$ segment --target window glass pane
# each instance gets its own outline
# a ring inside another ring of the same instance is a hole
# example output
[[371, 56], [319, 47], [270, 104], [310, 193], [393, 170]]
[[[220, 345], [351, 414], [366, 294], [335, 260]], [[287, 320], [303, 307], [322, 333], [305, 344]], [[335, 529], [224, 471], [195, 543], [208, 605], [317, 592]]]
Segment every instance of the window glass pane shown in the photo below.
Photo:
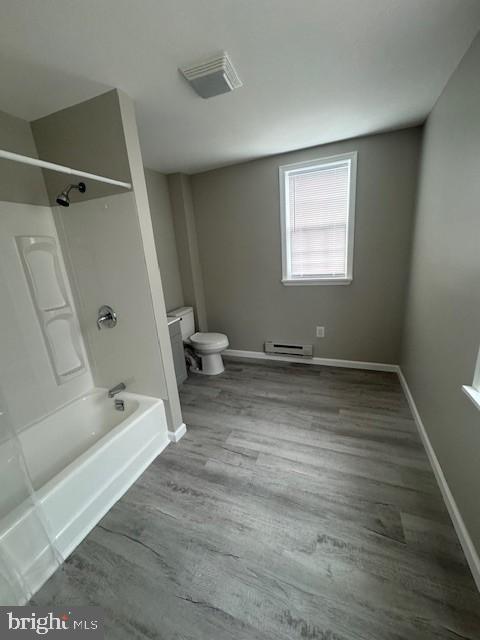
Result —
[[287, 245], [289, 249], [289, 277], [293, 279], [304, 278], [322, 278], [330, 277], [345, 278], [347, 274], [347, 249], [350, 177], [350, 159], [338, 163], [285, 172], [287, 200], [286, 204], [286, 222]]

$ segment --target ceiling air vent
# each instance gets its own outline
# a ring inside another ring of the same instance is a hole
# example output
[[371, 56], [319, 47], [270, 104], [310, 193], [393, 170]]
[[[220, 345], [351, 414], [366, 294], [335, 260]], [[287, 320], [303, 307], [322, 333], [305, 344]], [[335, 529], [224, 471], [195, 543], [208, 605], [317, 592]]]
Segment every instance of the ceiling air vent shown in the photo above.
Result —
[[203, 98], [208, 98], [232, 91], [237, 88], [241, 87], [242, 83], [237, 74], [226, 51], [213, 57], [193, 65], [181, 68], [180, 71], [198, 94]]

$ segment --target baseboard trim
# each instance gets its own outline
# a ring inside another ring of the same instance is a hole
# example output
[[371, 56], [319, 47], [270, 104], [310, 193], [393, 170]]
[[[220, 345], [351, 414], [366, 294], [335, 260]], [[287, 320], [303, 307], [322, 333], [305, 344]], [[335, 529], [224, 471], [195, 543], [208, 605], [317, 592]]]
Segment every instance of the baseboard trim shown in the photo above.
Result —
[[452, 494], [450, 490], [425, 428], [406, 380], [399, 366], [398, 369], [398, 376], [409, 405], [421, 439], [425, 449], [451, 519], [468, 563], [478, 590], [480, 591], [480, 559]]
[[185, 423], [183, 423], [174, 431], [168, 431], [168, 437], [171, 442], [177, 443], [185, 434], [187, 430]]
[[230, 356], [253, 359], [281, 361], [313, 365], [370, 370], [392, 372], [398, 372], [398, 365], [381, 363], [337, 359], [323, 358], [317, 357], [307, 358], [284, 355], [269, 354], [262, 352], [239, 350], [227, 349], [222, 353], [226, 356]]

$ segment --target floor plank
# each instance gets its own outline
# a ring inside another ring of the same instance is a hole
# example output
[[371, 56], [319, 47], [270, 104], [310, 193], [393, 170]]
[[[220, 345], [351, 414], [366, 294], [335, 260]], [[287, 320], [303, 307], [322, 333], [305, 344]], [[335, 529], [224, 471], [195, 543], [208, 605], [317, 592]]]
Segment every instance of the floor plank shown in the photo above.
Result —
[[280, 363], [263, 363], [229, 359], [224, 374], [212, 377], [193, 375], [182, 385], [181, 400], [188, 433], [178, 444], [169, 446], [121, 499], [34, 598], [35, 604], [95, 604], [105, 608], [108, 638], [242, 640], [431, 640], [476, 639], [480, 638], [480, 599], [447, 513], [396, 376], [388, 373]]

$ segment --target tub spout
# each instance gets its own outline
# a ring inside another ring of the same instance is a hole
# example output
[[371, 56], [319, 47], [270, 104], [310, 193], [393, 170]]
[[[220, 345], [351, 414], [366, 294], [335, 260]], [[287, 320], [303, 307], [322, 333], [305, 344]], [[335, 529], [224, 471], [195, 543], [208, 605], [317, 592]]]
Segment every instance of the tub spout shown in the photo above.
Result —
[[111, 388], [108, 392], [108, 398], [112, 398], [117, 394], [126, 389], [126, 385], [122, 382]]

